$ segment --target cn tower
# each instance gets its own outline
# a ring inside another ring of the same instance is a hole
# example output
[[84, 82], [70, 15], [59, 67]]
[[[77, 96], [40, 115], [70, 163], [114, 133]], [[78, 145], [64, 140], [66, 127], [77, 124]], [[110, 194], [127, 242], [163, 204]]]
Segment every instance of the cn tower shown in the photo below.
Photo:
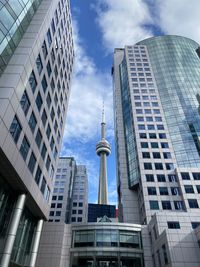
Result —
[[108, 204], [108, 193], [107, 174], [107, 157], [111, 152], [111, 150], [110, 145], [106, 139], [106, 127], [105, 118], [104, 107], [103, 109], [102, 115], [101, 130], [101, 140], [97, 143], [96, 148], [96, 152], [97, 154], [100, 158], [100, 166], [99, 183], [98, 200], [98, 204]]

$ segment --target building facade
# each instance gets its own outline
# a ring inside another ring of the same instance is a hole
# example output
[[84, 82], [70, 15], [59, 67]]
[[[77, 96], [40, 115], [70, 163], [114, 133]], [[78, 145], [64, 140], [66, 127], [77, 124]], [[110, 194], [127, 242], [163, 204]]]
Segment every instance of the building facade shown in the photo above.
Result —
[[116, 207], [115, 205], [111, 205], [107, 204], [106, 205], [102, 204], [98, 204], [90, 203], [88, 205], [88, 222], [97, 222], [98, 220], [98, 218], [102, 218], [105, 214], [108, 218], [116, 218]]
[[[200, 266], [199, 248], [196, 234], [194, 230], [200, 223], [200, 214], [199, 207], [200, 203], [199, 190], [200, 186], [199, 127], [200, 123], [199, 106], [200, 71], [199, 44], [192, 40], [178, 36], [163, 36], [146, 39], [132, 46], [127, 46], [123, 49], [116, 49], [114, 55], [113, 77], [114, 87], [114, 105], [117, 160], [117, 178], [119, 210], [119, 217], [120, 221], [132, 223], [139, 223], [146, 225], [151, 244], [152, 264], [148, 256], [149, 263], [145, 266]], [[145, 252], [149, 253], [149, 246]]]
[[57, 222], [74, 223], [87, 222], [88, 200], [88, 179], [85, 165], [76, 165], [74, 158], [70, 157], [60, 157], [58, 162], [58, 166], [56, 172], [54, 187], [49, 218], [49, 222]]
[[74, 54], [72, 37], [71, 18], [69, 2], [65, 0], [40, 0], [30, 1], [5, 1], [0, 3], [0, 30], [1, 34], [0, 45], [0, 134], [0, 266], [5, 267], [14, 265], [21, 266], [34, 266], [36, 258], [43, 221], [48, 219], [52, 194], [54, 171], [56, 170], [58, 154], [59, 154], [68, 104]]

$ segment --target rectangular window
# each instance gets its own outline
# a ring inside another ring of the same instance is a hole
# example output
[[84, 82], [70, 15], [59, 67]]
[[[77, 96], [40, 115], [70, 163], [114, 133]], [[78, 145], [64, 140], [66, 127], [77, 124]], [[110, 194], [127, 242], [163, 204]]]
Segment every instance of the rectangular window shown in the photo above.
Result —
[[192, 229], [196, 229], [200, 224], [200, 222], [191, 222], [192, 228]]
[[40, 54], [38, 54], [38, 56], [36, 60], [36, 64], [39, 75], [41, 74], [43, 67], [43, 66]]
[[149, 133], [149, 138], [152, 139], [156, 139], [157, 138], [156, 133]]
[[181, 172], [181, 176], [183, 180], [190, 180], [190, 178], [189, 173], [183, 172]]
[[165, 166], [166, 164], [166, 169], [169, 170], [174, 170], [174, 164], [172, 163], [166, 163]]
[[169, 182], [177, 182], [177, 178], [175, 174], [169, 174], [168, 176]]
[[42, 172], [40, 167], [38, 166], [35, 176], [35, 181], [37, 184], [38, 185], [39, 185], [41, 177]]
[[148, 195], [157, 195], [156, 188], [154, 187], [147, 187]]
[[35, 139], [36, 143], [38, 147], [39, 150], [40, 148], [40, 147], [42, 139], [42, 135], [40, 129], [38, 129]]
[[40, 92], [38, 92], [38, 94], [36, 98], [36, 105], [38, 109], [39, 113], [40, 111], [43, 103], [42, 98]]
[[35, 116], [33, 112], [32, 113], [29, 120], [29, 126], [32, 132], [33, 134], [36, 128], [37, 122], [37, 121]]
[[154, 142], [151, 143], [151, 148], [159, 148], [158, 143]]
[[43, 176], [43, 178], [40, 190], [41, 190], [42, 194], [44, 194], [46, 187], [46, 180]]
[[148, 170], [151, 169], [152, 169], [152, 164], [150, 163], [144, 163], [144, 169]]
[[9, 131], [13, 138], [15, 142], [16, 143], [17, 143], [22, 130], [21, 124], [20, 123], [17, 117], [15, 116], [11, 124]]
[[160, 196], [161, 195], [169, 195], [168, 190], [168, 188], [166, 187], [159, 187]]
[[142, 124], [138, 125], [138, 129], [141, 130], [145, 130], [145, 125], [140, 125]]
[[163, 170], [163, 166], [162, 163], [155, 163], [155, 169], [158, 170]]
[[153, 152], [153, 158], [161, 158], [161, 156], [159, 152]]
[[165, 175], [161, 174], [158, 174], [157, 177], [158, 182], [166, 182], [166, 180]]
[[194, 180], [200, 180], [200, 173], [192, 173]]
[[167, 222], [168, 228], [169, 229], [180, 229], [180, 223], [176, 221], [169, 221]]
[[46, 155], [47, 149], [45, 144], [43, 144], [42, 148], [41, 155], [44, 161]]
[[152, 174], [147, 174], [145, 175], [146, 177], [146, 181], [149, 182], [154, 182], [154, 175]]
[[163, 153], [164, 159], [171, 159], [172, 157], [171, 158], [171, 153], [169, 152], [165, 152]]
[[148, 143], [146, 142], [141, 142], [141, 148], [148, 148]]
[[184, 185], [185, 191], [185, 192], [190, 194], [195, 192], [194, 191], [194, 190], [192, 185]]
[[165, 149], [165, 148], [169, 148], [169, 147], [168, 143], [164, 142], [162, 144], [161, 142], [161, 147]]
[[197, 192], [200, 193], [200, 185], [196, 185]]
[[139, 133], [140, 138], [144, 139], [148, 138], [147, 137], [146, 133]]
[[158, 201], [157, 201], [151, 200], [153, 201], [149, 201], [151, 211], [152, 210], [159, 210], [159, 206]]
[[34, 72], [35, 71], [32, 71], [29, 78], [29, 84], [31, 88], [33, 93], [34, 93], [37, 86], [37, 83], [36, 78]]
[[32, 152], [29, 160], [28, 167], [31, 173], [33, 174], [35, 168], [36, 162], [36, 158], [33, 152]]
[[190, 208], [199, 208], [199, 206], [197, 200], [198, 199], [188, 199], [188, 203]]
[[42, 45], [42, 49], [45, 60], [48, 54], [46, 43], [45, 40]]
[[166, 134], [164, 133], [159, 133], [159, 138], [162, 139], [166, 139]]
[[22, 143], [20, 149], [21, 154], [24, 160], [26, 160], [30, 147], [30, 145], [26, 137], [24, 135], [23, 141], [22, 139]]
[[171, 187], [171, 191], [172, 195], [180, 195], [180, 191], [178, 187]]
[[162, 201], [162, 206], [163, 210], [171, 210], [172, 209], [170, 201]]
[[142, 157], [145, 158], [150, 158], [150, 153], [148, 152], [142, 152]]
[[30, 107], [30, 102], [27, 94], [25, 90], [20, 101], [21, 107], [24, 112], [25, 116], [26, 116]]
[[183, 201], [174, 201], [174, 206], [176, 210], [183, 210], [184, 208], [184, 206]]

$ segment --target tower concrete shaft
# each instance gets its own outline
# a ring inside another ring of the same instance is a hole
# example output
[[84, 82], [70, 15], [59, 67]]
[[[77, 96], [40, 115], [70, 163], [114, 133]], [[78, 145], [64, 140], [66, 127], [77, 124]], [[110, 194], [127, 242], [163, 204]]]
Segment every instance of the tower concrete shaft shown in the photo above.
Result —
[[101, 139], [96, 146], [96, 152], [99, 157], [100, 155], [100, 166], [99, 183], [98, 200], [98, 204], [108, 204], [108, 191], [107, 172], [107, 164], [106, 160], [107, 156], [111, 153], [111, 150], [110, 145], [106, 139], [106, 127], [104, 111], [103, 112], [101, 127]]

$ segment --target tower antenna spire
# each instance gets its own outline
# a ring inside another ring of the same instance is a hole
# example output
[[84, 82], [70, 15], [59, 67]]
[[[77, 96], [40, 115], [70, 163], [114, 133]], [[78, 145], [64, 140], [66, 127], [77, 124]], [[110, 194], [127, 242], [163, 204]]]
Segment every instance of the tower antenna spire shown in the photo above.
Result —
[[110, 145], [106, 139], [106, 128], [105, 115], [104, 98], [103, 100], [102, 114], [101, 131], [101, 140], [97, 143], [96, 148], [96, 152], [99, 157], [100, 157], [100, 164], [99, 183], [98, 200], [98, 204], [108, 204], [108, 194], [107, 175], [106, 158], [111, 152], [111, 150]]

